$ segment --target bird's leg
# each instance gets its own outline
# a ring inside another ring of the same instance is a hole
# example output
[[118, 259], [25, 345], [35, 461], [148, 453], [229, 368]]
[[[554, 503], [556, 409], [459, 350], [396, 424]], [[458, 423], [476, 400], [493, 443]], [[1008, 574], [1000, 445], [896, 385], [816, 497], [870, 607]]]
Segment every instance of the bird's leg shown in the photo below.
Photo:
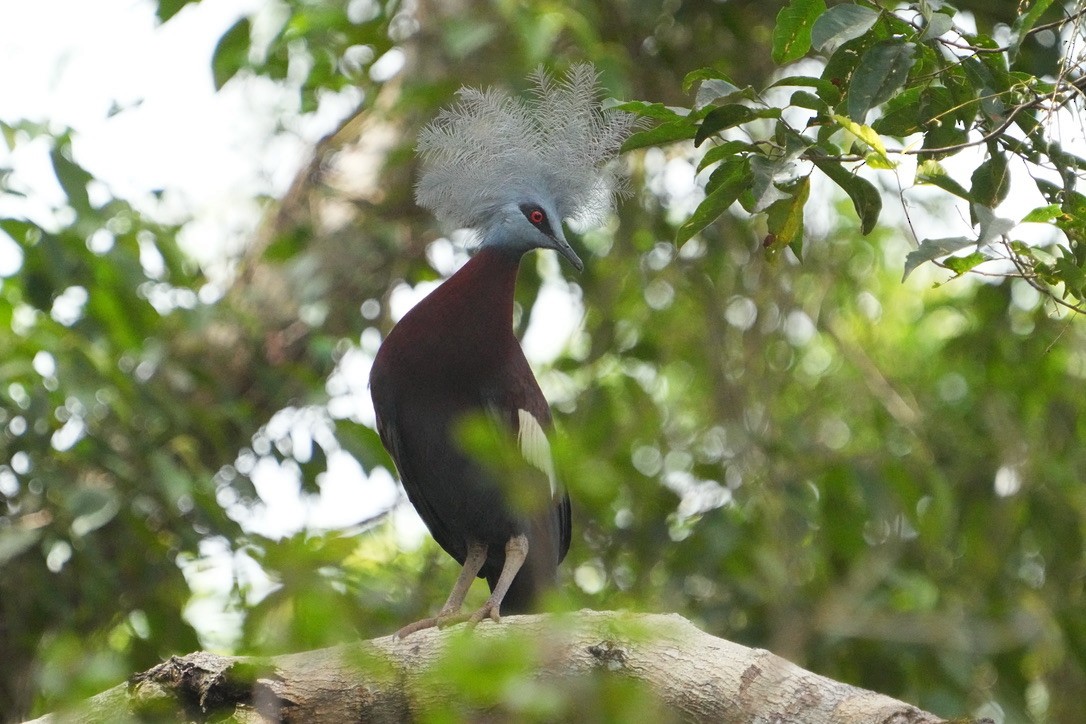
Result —
[[487, 554], [487, 545], [473, 541], [469, 543], [462, 569], [447, 600], [437, 615], [417, 621], [402, 628], [395, 633], [395, 638], [402, 638], [417, 631], [435, 626], [439, 627], [464, 620], [458, 616], [464, 600], [470, 587], [486, 560]]
[[436, 618], [440, 619], [458, 614], [461, 609], [467, 593], [486, 560], [488, 547], [484, 544], [472, 541], [468, 546], [464, 564], [456, 582], [447, 600]]
[[500, 623], [500, 606], [516, 575], [523, 565], [528, 553], [528, 541], [526, 536], [522, 534], [509, 539], [505, 547], [505, 559], [503, 567], [495, 587], [487, 601], [469, 618], [470, 624], [475, 624], [487, 617], [491, 618], [495, 623]]

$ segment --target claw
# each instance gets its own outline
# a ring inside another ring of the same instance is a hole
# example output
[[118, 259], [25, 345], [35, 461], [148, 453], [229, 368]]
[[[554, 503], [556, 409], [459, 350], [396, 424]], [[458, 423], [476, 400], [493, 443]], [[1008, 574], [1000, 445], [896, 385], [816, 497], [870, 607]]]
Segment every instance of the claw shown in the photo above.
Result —
[[489, 618], [496, 623], [501, 623], [500, 612], [500, 604], [489, 598], [479, 609], [472, 614], [468, 620], [471, 626], [475, 626], [483, 620]]

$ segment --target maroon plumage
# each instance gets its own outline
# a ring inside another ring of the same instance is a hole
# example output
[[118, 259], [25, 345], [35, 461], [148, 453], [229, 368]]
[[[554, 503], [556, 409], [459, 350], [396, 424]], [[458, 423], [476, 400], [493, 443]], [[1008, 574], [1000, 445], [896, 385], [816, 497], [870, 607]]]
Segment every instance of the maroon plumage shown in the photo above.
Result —
[[[527, 557], [499, 604], [504, 612], [523, 612], [531, 608], [541, 589], [553, 582], [557, 568], [570, 544], [570, 506], [568, 496], [558, 491], [547, 508], [527, 517], [508, 503], [501, 484], [477, 462], [466, 456], [455, 441], [454, 426], [470, 412], [494, 414], [513, 432], [518, 432], [522, 411], [529, 413], [545, 430], [551, 426], [549, 408], [512, 329], [513, 296], [521, 253], [498, 247], [483, 248], [456, 273], [407, 313], [385, 339], [375, 359], [370, 380], [380, 436], [396, 463], [407, 495], [439, 545], [463, 566], [472, 543], [486, 545], [486, 557], [478, 572], [494, 591], [506, 561], [506, 545], [519, 535], [527, 539]], [[545, 488], [550, 484], [539, 470], [538, 483]], [[461, 602], [450, 599], [458, 613]]]

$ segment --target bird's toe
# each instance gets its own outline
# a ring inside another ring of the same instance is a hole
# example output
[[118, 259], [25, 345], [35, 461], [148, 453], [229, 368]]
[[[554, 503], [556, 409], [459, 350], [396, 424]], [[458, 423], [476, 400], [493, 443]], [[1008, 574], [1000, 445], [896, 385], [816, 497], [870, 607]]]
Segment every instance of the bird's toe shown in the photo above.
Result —
[[472, 614], [469, 620], [470, 624], [475, 625], [488, 618], [497, 623], [501, 623], [500, 614], [500, 607], [489, 601]]

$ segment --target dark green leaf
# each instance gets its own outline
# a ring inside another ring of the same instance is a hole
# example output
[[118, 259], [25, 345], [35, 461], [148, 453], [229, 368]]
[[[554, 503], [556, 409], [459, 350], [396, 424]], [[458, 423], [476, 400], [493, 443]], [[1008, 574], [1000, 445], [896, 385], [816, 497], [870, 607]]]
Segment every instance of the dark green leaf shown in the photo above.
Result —
[[158, 0], [157, 4], [156, 15], [160, 22], [165, 22], [175, 15], [188, 4], [194, 4], [200, 0]]
[[79, 212], [87, 212], [91, 210], [87, 189], [87, 185], [94, 177], [69, 157], [70, 147], [65, 144], [51, 149], [50, 156], [55, 174], [72, 208]]
[[868, 112], [872, 108], [890, 99], [904, 84], [915, 61], [915, 48], [914, 44], [889, 41], [878, 44], [866, 52], [851, 80], [848, 93], [848, 114], [851, 119], [859, 123], [864, 123]]
[[950, 31], [953, 27], [953, 20], [952, 16], [941, 12], [933, 12], [929, 18], [921, 38], [922, 41], [929, 41], [940, 37]]
[[835, 106], [841, 99], [841, 90], [830, 81], [825, 79], [805, 76], [788, 76], [773, 83], [769, 87], [777, 87], [798, 86], [815, 88], [820, 99], [830, 106]]
[[664, 145], [672, 142], [694, 138], [698, 131], [698, 126], [695, 119], [690, 118], [662, 123], [653, 128], [633, 134], [626, 140], [621, 149], [623, 153], [640, 148]]
[[971, 196], [977, 204], [993, 209], [1005, 200], [1009, 191], [1010, 183], [1009, 170], [1006, 156], [1000, 152], [994, 152], [989, 158], [974, 170], [971, 179]]
[[816, 166], [848, 194], [861, 221], [861, 233], [865, 235], [873, 230], [880, 214], [882, 205], [881, 196], [876, 188], [869, 182], [845, 169], [839, 161], [822, 158], [813, 159]]
[[311, 230], [305, 224], [300, 224], [291, 228], [273, 240], [264, 250], [264, 258], [269, 261], [278, 262], [286, 262], [295, 257], [311, 237]]
[[718, 181], [711, 183], [712, 189], [705, 198], [690, 217], [677, 231], [675, 242], [677, 246], [688, 240], [715, 220], [729, 208], [749, 185], [750, 181], [749, 163], [742, 157], [733, 157], [734, 163], [725, 162], [713, 175]]
[[829, 9], [816, 20], [810, 32], [810, 44], [817, 50], [831, 50], [850, 40], [864, 36], [879, 18], [879, 12], [864, 6], [849, 4], [842, 4]]
[[928, 154], [928, 158], [942, 158], [960, 149], [960, 146], [968, 141], [968, 135], [966, 131], [950, 123], [946, 123], [932, 127], [924, 133], [924, 141], [921, 147], [932, 152]]
[[761, 212], [777, 201], [787, 196], [787, 192], [782, 191], [777, 187], [775, 180], [789, 164], [787, 161], [767, 157], [763, 155], [755, 155], [750, 158], [750, 167], [752, 176], [750, 188], [750, 203], [744, 202], [744, 207], [753, 212]]
[[695, 146], [699, 146], [709, 137], [723, 130], [760, 118], [776, 118], [780, 116], [780, 109], [775, 108], [755, 109], [739, 104], [731, 104], [714, 109], [706, 116], [697, 131], [694, 142]]
[[980, 108], [989, 119], [1001, 120], [1005, 113], [1005, 105], [999, 94], [1007, 88], [1007, 79], [999, 76], [993, 66], [971, 56], [963, 59], [961, 66], [964, 70], [971, 86], [970, 91], [972, 97], [978, 100]]
[[1052, 4], [1054, 0], [1035, 0], [1029, 6], [1028, 10], [1024, 13], [1019, 14], [1012, 27], [1016, 37], [1010, 49], [1010, 59], [1012, 64], [1016, 58], [1022, 43], [1036, 23]]
[[224, 33], [217, 44], [212, 57], [212, 69], [214, 85], [217, 91], [243, 67], [247, 64], [249, 52], [251, 45], [251, 24], [248, 18], [243, 17]]
[[708, 166], [727, 158], [729, 158], [741, 152], [747, 152], [755, 150], [755, 146], [749, 143], [742, 141], [733, 140], [714, 146], [707, 151], [700, 161], [697, 170], [699, 172]]
[[647, 118], [663, 121], [680, 121], [687, 118], [687, 114], [679, 112], [675, 109], [668, 107], [661, 103], [651, 103], [643, 101], [630, 101], [612, 106], [612, 110], [623, 111]]
[[963, 199], [974, 202], [975, 198], [965, 189], [947, 174], [940, 164], [935, 161], [930, 160], [924, 162], [919, 166], [916, 177], [916, 183], [933, 185]]
[[827, 106], [817, 95], [803, 91], [796, 91], [791, 96], [789, 102], [790, 106], [824, 112], [829, 110]]
[[751, 86], [740, 88], [726, 81], [710, 79], [702, 82], [698, 89], [695, 100], [695, 108], [702, 109], [711, 104], [719, 104], [723, 102], [734, 102], [740, 100], [757, 101], [758, 95]]
[[907, 136], [921, 131], [920, 112], [921, 88], [908, 88], [892, 97], [887, 104], [882, 116], [872, 124], [872, 128], [880, 134], [901, 137]]
[[733, 87], [736, 87], [727, 73], [714, 67], [703, 67], [688, 73], [684, 78], [682, 84], [682, 88], [684, 92], [689, 93], [695, 83], [703, 82], [707, 80], [719, 80], [724, 82]]
[[792, 0], [789, 4], [778, 13], [773, 35], [772, 57], [775, 63], [781, 65], [795, 61], [807, 54], [811, 46], [811, 29], [817, 18], [827, 10], [824, 0]]
[[353, 456], [362, 468], [364, 472], [369, 473], [375, 468], [380, 467], [393, 472], [395, 468], [376, 431], [365, 425], [349, 420], [336, 420], [335, 425], [337, 440], [344, 449]]
[[[837, 48], [827, 61], [821, 77], [841, 90], [842, 98], [846, 92], [852, 76], [856, 71], [865, 52], [881, 40], [877, 31], [881, 27], [877, 24], [871, 32], [849, 41]], [[840, 111], [840, 103], [835, 106]]]

